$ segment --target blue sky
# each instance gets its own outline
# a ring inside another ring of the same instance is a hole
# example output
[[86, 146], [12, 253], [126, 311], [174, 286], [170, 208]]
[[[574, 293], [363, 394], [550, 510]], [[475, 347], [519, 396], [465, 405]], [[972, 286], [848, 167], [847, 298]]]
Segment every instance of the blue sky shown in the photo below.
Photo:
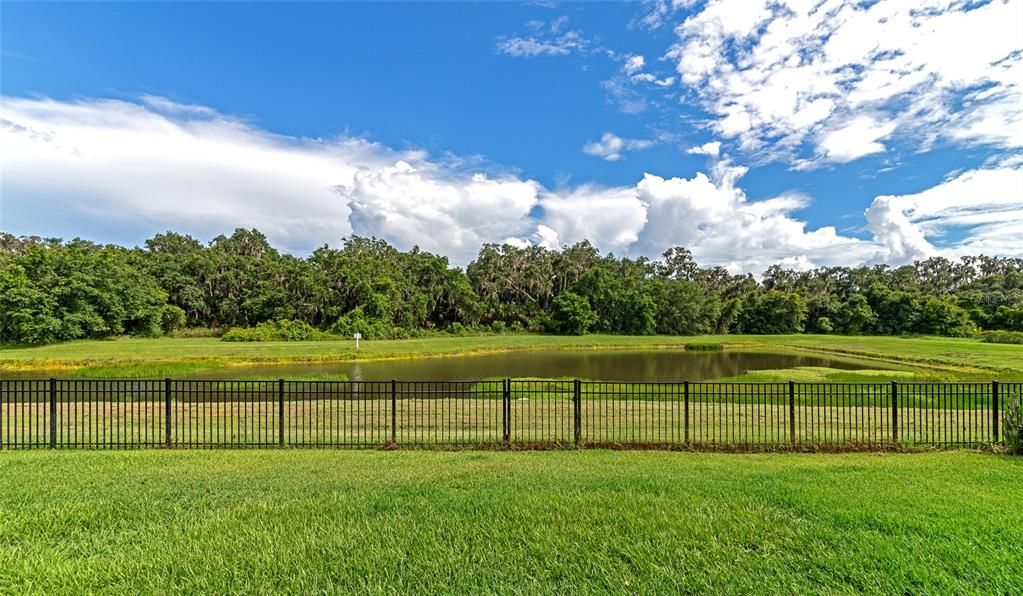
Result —
[[754, 272], [779, 259], [795, 267], [905, 261], [937, 254], [1023, 254], [1023, 11], [1020, 0], [962, 3], [941, 0], [764, 4], [751, 0], [577, 4], [452, 3], [2, 4], [3, 180], [2, 228], [16, 233], [87, 237], [132, 245], [168, 227], [206, 238], [237, 226], [259, 226], [282, 248], [301, 253], [351, 233], [379, 235], [405, 248], [415, 243], [464, 263], [483, 242], [541, 243], [553, 247], [588, 237], [606, 252], [655, 256], [673, 243], [691, 247], [701, 262]]

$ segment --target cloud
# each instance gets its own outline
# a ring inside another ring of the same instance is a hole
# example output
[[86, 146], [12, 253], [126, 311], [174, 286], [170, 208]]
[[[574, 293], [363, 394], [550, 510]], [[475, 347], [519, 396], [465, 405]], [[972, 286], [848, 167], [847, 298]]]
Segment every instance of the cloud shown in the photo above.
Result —
[[495, 47], [497, 52], [514, 57], [525, 58], [532, 58], [540, 56], [561, 56], [588, 51], [589, 41], [580, 30], [565, 30], [570, 20], [568, 16], [560, 16], [547, 23], [537, 20], [527, 22], [527, 27], [532, 33], [526, 36], [498, 38]]
[[584, 240], [589, 240], [604, 251], [625, 251], [636, 242], [646, 223], [646, 209], [638, 197], [634, 187], [617, 187], [605, 188], [590, 186], [583, 186], [574, 189], [545, 193], [540, 200], [542, 225], [555, 232], [558, 245], [570, 244]]
[[583, 152], [589, 155], [602, 158], [607, 161], [617, 161], [623, 158], [622, 153], [629, 151], [633, 151], [645, 149], [654, 145], [654, 141], [650, 140], [636, 139], [624, 139], [610, 132], [605, 132], [599, 141], [591, 142], [587, 142], [583, 147]]
[[656, 29], [661, 27], [672, 12], [670, 4], [667, 0], [644, 0], [644, 4], [648, 7], [646, 13], [638, 19], [639, 24], [651, 29]]
[[[955, 257], [971, 253], [1023, 257], [1023, 164], [1018, 163], [967, 172], [915, 195], [877, 197], [866, 212], [868, 239], [842, 235], [832, 225], [812, 229], [794, 214], [810, 205], [808, 196], [785, 194], [766, 200], [750, 201], [739, 184], [747, 169], [721, 159], [709, 174], [699, 173], [690, 178], [667, 178], [647, 173], [635, 186], [606, 188], [586, 187], [541, 195], [542, 221], [563, 245], [588, 238], [602, 249], [635, 256], [655, 257], [674, 244], [688, 247], [702, 266], [721, 265], [734, 273], [760, 272], [776, 262], [797, 268], [885, 263], [902, 264], [935, 255]], [[953, 229], [959, 232], [957, 239], [934, 245]]]
[[880, 0], [873, 2], [842, 0], [710, 0], [677, 27], [678, 41], [669, 52], [683, 83], [711, 116], [713, 129], [745, 150], [772, 159], [797, 157], [840, 162], [887, 151], [885, 140], [900, 140], [926, 148], [938, 137], [959, 143], [1007, 148], [1023, 148], [1023, 40], [1019, 25], [1023, 20], [1023, 2], [999, 0], [981, 3], [946, 0]]
[[497, 51], [515, 57], [524, 57], [528, 58], [546, 55], [556, 56], [569, 54], [584, 47], [580, 38], [572, 31], [553, 40], [545, 41], [534, 37], [522, 38], [512, 38], [501, 40], [497, 43]]
[[405, 250], [416, 244], [427, 250], [451, 256], [458, 262], [466, 262], [474, 256], [483, 243], [527, 232], [533, 227], [527, 215], [538, 202], [539, 183], [508, 178], [492, 179], [480, 172], [467, 178], [453, 175], [432, 164], [424, 163], [414, 166], [404, 161], [399, 161], [392, 166], [363, 168], [356, 172], [351, 183], [337, 186], [338, 194], [351, 209], [351, 227], [359, 234], [386, 238]]
[[868, 116], [859, 116], [836, 128], [825, 132], [817, 144], [826, 159], [836, 162], [848, 162], [864, 156], [885, 151], [885, 146], [880, 141], [885, 139], [893, 133], [896, 127], [894, 122], [880, 123]]
[[719, 141], [712, 141], [698, 146], [694, 146], [687, 149], [685, 153], [697, 155], [703, 155], [713, 157], [719, 156], [722, 143]]
[[643, 0], [646, 10], [645, 14], [638, 19], [638, 24], [649, 29], [658, 29], [668, 21], [669, 17], [681, 9], [690, 7], [695, 4], [698, 0]]
[[47, 228], [49, 215], [81, 221], [81, 233], [86, 235], [88, 224], [145, 230], [146, 234], [175, 227], [206, 236], [244, 225], [259, 227], [286, 248], [296, 249], [351, 233], [348, 205], [338, 200], [331, 187], [351, 180], [360, 164], [383, 165], [398, 155], [360, 139], [302, 140], [277, 136], [216, 113], [155, 98], [146, 98], [143, 103], [107, 100], [61, 102], [48, 99], [4, 98], [0, 110], [0, 154], [3, 164], [4, 227]]
[[623, 69], [626, 74], [631, 75], [641, 72], [645, 65], [645, 58], [641, 55], [632, 55], [627, 58], [623, 66]]
[[635, 83], [649, 83], [662, 88], [670, 87], [675, 81], [675, 77], [666, 77], [662, 79], [659, 79], [651, 73], [641, 72], [641, 73], [630, 75], [629, 80]]
[[648, 94], [644, 92], [643, 85], [653, 85], [662, 89], [672, 86], [675, 81], [675, 76], [660, 78], [650, 72], [644, 72], [646, 61], [643, 55], [632, 55], [618, 56], [612, 52], [611, 55], [622, 62], [621, 66], [611, 78], [602, 82], [602, 85], [607, 92], [610, 100], [624, 113], [631, 114], [638, 114], [645, 111], [649, 105]]
[[[869, 228], [877, 241], [889, 248], [888, 261], [907, 262], [936, 255], [955, 257], [966, 254], [1023, 255], [1023, 165], [1015, 163], [967, 171], [919, 193], [898, 196], [888, 195], [876, 197], [865, 213]], [[941, 240], [951, 232], [966, 230], [964, 237], [937, 245], [931, 240]]]
[[[352, 233], [377, 236], [405, 249], [415, 244], [465, 265], [484, 242], [532, 243], [553, 247], [589, 238], [601, 251], [654, 258], [673, 244], [689, 247], [702, 265], [724, 265], [734, 272], [758, 272], [778, 260], [801, 267], [904, 261], [932, 254], [982, 253], [1023, 256], [1023, 160], [1009, 160], [961, 173], [917, 194], [877, 197], [866, 213], [867, 239], [843, 235], [830, 226], [813, 229], [797, 216], [811, 199], [791, 193], [752, 202], [739, 184], [746, 170], [720, 158], [713, 161], [711, 171], [686, 178], [645, 174], [636, 184], [608, 187], [588, 185], [551, 189], [523, 177], [470, 170], [457, 159], [437, 160], [420, 151], [399, 151], [359, 138], [308, 139], [277, 135], [203, 106], [188, 106], [160, 98], [131, 101], [4, 98], [0, 105], [0, 160], [2, 164], [3, 227], [15, 233], [50, 234], [137, 243], [156, 232], [171, 229], [205, 238], [240, 227], [258, 227], [279, 247], [300, 255]], [[601, 157], [620, 153], [639, 141], [605, 135], [598, 144]], [[709, 155], [713, 144], [696, 148]]]
[[589, 238], [600, 249], [626, 255], [656, 257], [672, 245], [688, 246], [702, 266], [721, 265], [733, 272], [760, 272], [770, 265], [782, 261], [801, 267], [869, 262], [888, 254], [885, 247], [872, 241], [840, 236], [832, 226], [808, 231], [806, 223], [793, 217], [792, 213], [807, 206], [808, 198], [797, 195], [786, 195], [763, 201], [750, 201], [737, 185], [746, 169], [720, 161], [710, 174], [699, 173], [691, 178], [666, 178], [646, 173], [635, 186], [606, 188], [585, 187], [554, 193], [543, 193], [540, 201], [542, 225], [554, 232], [557, 243], [566, 244]]
[[633, 78], [620, 75], [617, 75], [601, 83], [608, 95], [609, 101], [616, 105], [621, 112], [628, 114], [639, 114], [645, 111], [648, 106], [647, 98], [633, 87], [634, 82]]
[[463, 260], [474, 254], [480, 242], [523, 232], [529, 226], [526, 217], [537, 200], [538, 183], [503, 177], [494, 178], [431, 162], [419, 151], [398, 152], [359, 138], [307, 139], [275, 135], [207, 108], [177, 104], [163, 98], [146, 98], [140, 103], [105, 100], [58, 101], [47, 99], [3, 98], [0, 114], [0, 158], [3, 164], [3, 227], [30, 233], [51, 233], [90, 236], [90, 230], [116, 230], [136, 240], [170, 228], [206, 238], [241, 226], [261, 228], [276, 245], [300, 254], [350, 234], [377, 235], [408, 249], [413, 243]]

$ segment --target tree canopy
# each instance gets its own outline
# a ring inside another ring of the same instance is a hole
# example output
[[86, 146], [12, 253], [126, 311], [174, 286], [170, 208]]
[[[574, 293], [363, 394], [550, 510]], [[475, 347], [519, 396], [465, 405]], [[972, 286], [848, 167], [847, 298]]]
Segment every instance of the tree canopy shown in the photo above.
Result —
[[[6, 343], [35, 344], [121, 335], [160, 335], [185, 327], [214, 329], [253, 328], [266, 323], [295, 322], [320, 332], [348, 335], [358, 331], [368, 338], [405, 337], [436, 331], [478, 328], [578, 334], [592, 332], [625, 334], [798, 333], [971, 335], [980, 330], [1023, 331], [1023, 259], [969, 256], [956, 261], [938, 257], [899, 267], [826, 267], [801, 272], [772, 265], [759, 281], [751, 275], [734, 275], [720, 267], [701, 268], [686, 247], [672, 247], [658, 260], [601, 255], [588, 241], [553, 250], [538, 246], [485, 245], [465, 270], [452, 266], [445, 257], [414, 249], [402, 251], [377, 238], [344, 238], [339, 249], [324, 245], [304, 259], [275, 250], [260, 231], [240, 229], [205, 244], [189, 236], [167, 231], [134, 248], [0, 233], [0, 337]], [[306, 329], [296, 325], [273, 328]]]

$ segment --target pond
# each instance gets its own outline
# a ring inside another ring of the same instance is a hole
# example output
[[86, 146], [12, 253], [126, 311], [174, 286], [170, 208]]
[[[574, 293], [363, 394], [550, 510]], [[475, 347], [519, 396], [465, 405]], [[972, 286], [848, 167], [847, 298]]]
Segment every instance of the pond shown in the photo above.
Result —
[[687, 352], [680, 350], [610, 351], [532, 351], [395, 360], [319, 364], [301, 364], [234, 366], [195, 374], [193, 378], [272, 379], [314, 374], [344, 374], [351, 380], [471, 380], [499, 377], [531, 377], [554, 378], [566, 377], [610, 381], [699, 381], [739, 375], [751, 370], [782, 369], [811, 366], [850, 370], [889, 368], [880, 363], [813, 355], [734, 351], [712, 352]]

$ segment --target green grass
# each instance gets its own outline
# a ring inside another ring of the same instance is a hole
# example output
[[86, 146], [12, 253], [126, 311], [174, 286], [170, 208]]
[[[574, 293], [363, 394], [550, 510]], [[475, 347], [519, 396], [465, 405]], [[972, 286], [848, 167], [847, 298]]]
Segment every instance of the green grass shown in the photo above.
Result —
[[530, 452], [144, 451], [140, 452], [0, 453], [0, 593], [318, 593], [323, 592], [512, 593], [801, 593], [812, 592], [1019, 593], [1023, 588], [1023, 511], [1018, 502], [1023, 460], [965, 452], [906, 455], [727, 455], [656, 452]]
[[910, 338], [896, 337], [794, 335], [790, 336], [735, 336], [732, 341], [741, 341], [738, 337], [748, 339], [762, 346], [775, 346], [824, 353], [841, 354], [890, 362], [929, 365], [968, 375], [975, 372], [998, 372], [1015, 379], [1023, 378], [1023, 348], [1014, 345], [984, 343], [976, 339], [929, 337]]
[[394, 358], [542, 349], [684, 347], [685, 338], [650, 336], [641, 337], [596, 335], [575, 337], [526, 335], [521, 334], [502, 336], [440, 337], [420, 339], [363, 341], [358, 351], [351, 341], [265, 342], [223, 342], [214, 338], [121, 338], [113, 340], [79, 341], [44, 346], [0, 349], [0, 366], [8, 368], [40, 368], [58, 366], [78, 367], [83, 365], [146, 361], [192, 361], [218, 364], [239, 363], [327, 362]]
[[712, 343], [690, 342], [685, 343], [685, 350], [691, 352], [715, 352], [724, 350], [724, 345], [721, 343]]
[[785, 369], [751, 370], [744, 374], [720, 379], [719, 382], [763, 382], [784, 383], [791, 380], [800, 383], [885, 383], [893, 380], [903, 382], [943, 382], [955, 380], [957, 374], [924, 369], [902, 371], [890, 370], [844, 370], [825, 367], [814, 367], [808, 366]]
[[[144, 379], [181, 378], [215, 369], [233, 366], [200, 361], [142, 361], [140, 362], [129, 362], [89, 365], [73, 369], [72, 377], [86, 379]], [[345, 381], [349, 379], [344, 373], [315, 372], [288, 372], [287, 379], [293, 381]]]
[[[707, 336], [695, 337], [590, 335], [575, 337], [532, 335], [509, 335], [503, 336], [461, 337], [366, 341], [357, 352], [351, 342], [272, 342], [240, 343], [222, 342], [214, 338], [171, 338], [149, 339], [126, 338], [103, 341], [82, 341], [38, 347], [0, 349], [0, 370], [48, 370], [89, 366], [131, 365], [152, 363], [212, 367], [249, 363], [331, 362], [436, 356], [520, 350], [569, 349], [683, 349], [685, 345], [701, 346], [718, 343], [728, 348], [754, 349], [776, 352], [807, 352], [857, 357], [943, 370], [955, 378], [970, 379], [990, 378], [994, 373], [1006, 380], [1023, 379], [1023, 346], [987, 343], [971, 339], [826, 336], [803, 335], [773, 336]], [[121, 376], [131, 369], [114, 371]]]
[[74, 377], [89, 379], [152, 379], [187, 376], [209, 370], [217, 366], [209, 363], [187, 361], [177, 362], [154, 361], [150, 362], [143, 361], [141, 362], [129, 362], [101, 365], [88, 365], [74, 370]]

